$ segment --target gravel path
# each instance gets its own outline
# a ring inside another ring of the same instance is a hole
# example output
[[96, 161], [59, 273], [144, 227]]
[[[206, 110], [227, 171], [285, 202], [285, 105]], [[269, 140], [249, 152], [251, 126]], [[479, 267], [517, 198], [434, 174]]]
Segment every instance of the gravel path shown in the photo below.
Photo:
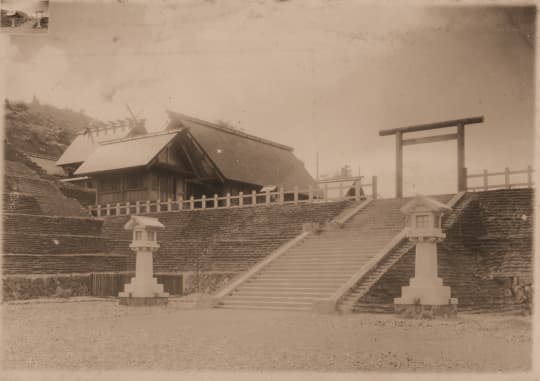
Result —
[[4, 369], [89, 369], [231, 370], [394, 371], [492, 371], [529, 370], [531, 365], [531, 318], [514, 316], [472, 315], [462, 314], [454, 320], [407, 320], [388, 315], [327, 315], [282, 311], [199, 310], [187, 308], [185, 304], [174, 302], [165, 307], [124, 307], [103, 300], [94, 302], [3, 304], [3, 350], [2, 357]]

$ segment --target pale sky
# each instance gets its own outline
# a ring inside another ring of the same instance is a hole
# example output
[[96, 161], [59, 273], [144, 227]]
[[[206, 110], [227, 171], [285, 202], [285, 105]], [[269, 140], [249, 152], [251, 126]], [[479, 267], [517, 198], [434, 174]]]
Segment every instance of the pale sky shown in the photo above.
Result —
[[32, 16], [34, 15], [36, 11], [42, 11], [47, 14], [48, 4], [49, 2], [45, 0], [0, 0], [0, 8], [5, 9], [22, 11]]
[[[531, 18], [507, 8], [376, 6], [345, 0], [282, 1], [187, 0], [150, 5], [99, 2], [93, 3], [50, 3], [49, 35], [12, 36], [7, 71], [6, 94], [11, 99], [31, 100], [34, 93], [42, 102], [83, 111], [88, 115], [105, 120], [127, 117], [126, 104], [146, 119], [150, 130], [163, 129], [165, 122], [165, 110], [170, 109], [212, 121], [225, 120], [248, 132], [292, 146], [314, 176], [316, 152], [320, 154], [320, 173], [332, 172], [347, 164], [367, 176], [378, 175], [381, 194], [391, 196], [394, 190], [394, 138], [377, 136], [380, 129], [480, 115], [485, 116], [485, 123], [466, 128], [466, 163], [470, 173], [482, 170], [522, 169], [533, 163], [534, 103], [534, 51], [530, 40], [523, 36], [532, 31]], [[405, 148], [405, 194], [454, 192], [456, 187], [456, 142], [445, 142]]]

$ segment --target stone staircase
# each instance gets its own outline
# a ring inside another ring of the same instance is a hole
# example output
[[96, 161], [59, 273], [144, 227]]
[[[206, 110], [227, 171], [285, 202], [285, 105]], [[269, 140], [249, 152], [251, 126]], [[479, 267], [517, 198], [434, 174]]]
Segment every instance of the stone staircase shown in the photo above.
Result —
[[[329, 298], [357, 271], [380, 251], [396, 235], [405, 227], [405, 217], [399, 210], [410, 198], [374, 200], [346, 222], [342, 228], [328, 229], [318, 234], [311, 234], [303, 241], [266, 266], [219, 301], [216, 307], [221, 308], [282, 309], [291, 310], [311, 310], [314, 302]], [[447, 202], [453, 195], [436, 197], [442, 202]]]
[[[377, 313], [384, 313], [393, 312], [393, 304], [385, 304], [361, 303], [362, 297], [378, 282], [380, 278], [402, 258], [406, 254], [415, 247], [414, 243], [407, 240], [403, 240], [397, 245], [375, 266], [368, 271], [339, 301], [337, 305], [337, 309], [342, 312], [347, 312], [360, 313], [364, 312]], [[457, 216], [470, 200], [465, 200], [461, 198], [454, 198], [457, 204], [449, 206], [455, 208], [453, 212], [443, 218], [443, 228], [446, 232], [455, 222]], [[450, 204], [450, 200], [447, 196], [436, 197], [442, 202]]]
[[[338, 303], [337, 309], [342, 312], [365, 312], [365, 307], [357, 301], [369, 291], [372, 286], [406, 253], [414, 248], [414, 244], [408, 241], [403, 241], [395, 248], [376, 266], [365, 275], [350, 292], [346, 293], [342, 299]], [[370, 312], [389, 312], [389, 307], [384, 305], [376, 306], [373, 305], [368, 307]], [[393, 306], [390, 307], [393, 311]]]

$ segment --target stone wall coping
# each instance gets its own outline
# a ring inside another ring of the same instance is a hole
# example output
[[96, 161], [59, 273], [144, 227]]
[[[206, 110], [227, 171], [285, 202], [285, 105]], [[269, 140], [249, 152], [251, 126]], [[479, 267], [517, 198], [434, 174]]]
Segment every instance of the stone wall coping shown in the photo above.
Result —
[[[91, 221], [104, 221], [104, 218], [93, 217], [71, 216], [54, 216], [42, 214], [34, 214], [16, 213], [4, 212], [3, 215], [6, 216], [21, 216], [36, 217], [40, 218], [59, 219], [75, 219]], [[35, 197], [34, 195], [31, 197]]]
[[42, 257], [86, 257], [84, 256], [93, 257], [115, 257], [124, 258], [128, 256], [123, 254], [107, 253], [61, 253], [55, 254], [57, 253], [36, 254], [14, 253], [4, 253], [3, 256], [22, 256], [37, 257], [35, 258]]

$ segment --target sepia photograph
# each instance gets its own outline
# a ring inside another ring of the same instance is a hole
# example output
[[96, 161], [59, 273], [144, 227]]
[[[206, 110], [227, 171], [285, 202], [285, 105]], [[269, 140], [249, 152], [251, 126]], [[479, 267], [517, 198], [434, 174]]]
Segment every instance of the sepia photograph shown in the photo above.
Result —
[[329, 0], [280, 0], [54, 1], [0, 0], [3, 108], [2, 214], [1, 379], [43, 379], [105, 379], [115, 372], [131, 372], [130, 380], [164, 372], [193, 376], [210, 371], [219, 379], [249, 372], [278, 379], [292, 372], [299, 378], [369, 377], [481, 375], [535, 381], [534, 329], [535, 143], [536, 3], [421, 2]]
[[0, 29], [0, 33], [40, 33], [47, 32], [49, 19], [48, 10], [49, 0], [0, 0], [1, 24]]

